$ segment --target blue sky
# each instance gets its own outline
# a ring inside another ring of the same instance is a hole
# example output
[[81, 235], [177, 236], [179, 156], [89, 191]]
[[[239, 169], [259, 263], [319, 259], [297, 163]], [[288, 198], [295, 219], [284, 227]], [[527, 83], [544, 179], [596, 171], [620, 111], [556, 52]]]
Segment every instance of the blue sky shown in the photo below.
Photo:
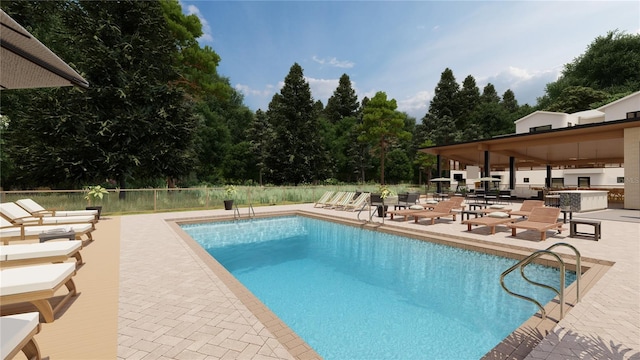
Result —
[[360, 100], [365, 96], [371, 97], [378, 91], [384, 91], [398, 102], [398, 109], [420, 120], [426, 113], [435, 88], [445, 67], [452, 69], [458, 83], [472, 74], [481, 90], [490, 81], [501, 96], [508, 89], [513, 90], [520, 104], [536, 104], [536, 98], [544, 95], [544, 85], [555, 80], [565, 64], [580, 56], [594, 39], [616, 29], [634, 34], [640, 32], [640, 1], [204, 1], [180, 0], [184, 13], [198, 15], [203, 25], [204, 34], [199, 40], [200, 44], [211, 46], [221, 57], [218, 73], [229, 78], [232, 86], [244, 94], [244, 103], [253, 110], [266, 109], [274, 94], [279, 91], [290, 68], [296, 62], [301, 65], [315, 100], [320, 100], [325, 104], [336, 88], [341, 75], [347, 73]]

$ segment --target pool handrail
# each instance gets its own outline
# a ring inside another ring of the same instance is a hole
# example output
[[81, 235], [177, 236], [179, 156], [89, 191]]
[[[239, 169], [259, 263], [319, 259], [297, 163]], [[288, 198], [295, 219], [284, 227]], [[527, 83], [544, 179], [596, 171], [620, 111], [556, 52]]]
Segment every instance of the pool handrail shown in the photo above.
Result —
[[[576, 254], [576, 280], [577, 302], [580, 302], [580, 285], [581, 269], [580, 260], [581, 256], [578, 250], [570, 244], [564, 243], [557, 243], [544, 250], [539, 250], [534, 252], [503, 272], [500, 277], [500, 284], [505, 291], [511, 295], [533, 303], [538, 307], [541, 313], [542, 319], [546, 319], [546, 311], [542, 305], [536, 300], [530, 297], [516, 293], [508, 289], [504, 282], [504, 277], [519, 267], [522, 278], [533, 285], [549, 289], [558, 295], [560, 303], [560, 320], [564, 317], [565, 266], [565, 264], [561, 257], [550, 249], [560, 246], [566, 246], [574, 250]], [[554, 287], [531, 280], [524, 274], [524, 267], [529, 264], [538, 257], [547, 254], [556, 258], [560, 265], [560, 284], [559, 289], [555, 289]]]

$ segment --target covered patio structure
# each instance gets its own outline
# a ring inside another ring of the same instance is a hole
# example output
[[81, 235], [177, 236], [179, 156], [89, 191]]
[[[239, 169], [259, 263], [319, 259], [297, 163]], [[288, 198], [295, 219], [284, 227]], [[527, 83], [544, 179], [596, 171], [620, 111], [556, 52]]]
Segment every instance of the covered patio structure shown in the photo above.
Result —
[[491, 171], [509, 171], [509, 189], [515, 189], [515, 173], [518, 168], [536, 168], [547, 169], [546, 187], [551, 187], [551, 168], [573, 168], [588, 167], [595, 168], [614, 165], [624, 167], [624, 209], [640, 209], [640, 117], [581, 125], [564, 128], [539, 131], [534, 133], [515, 134], [468, 142], [436, 146], [420, 149], [420, 151], [438, 156], [438, 175], [441, 176], [441, 163], [443, 159], [459, 162], [461, 166], [481, 166], [483, 176], [490, 176]]

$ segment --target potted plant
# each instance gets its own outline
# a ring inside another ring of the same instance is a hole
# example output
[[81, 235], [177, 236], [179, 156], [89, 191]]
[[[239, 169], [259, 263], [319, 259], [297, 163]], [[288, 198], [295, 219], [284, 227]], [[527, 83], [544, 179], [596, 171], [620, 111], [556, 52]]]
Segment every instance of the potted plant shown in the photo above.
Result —
[[99, 185], [89, 186], [85, 189], [87, 192], [84, 198], [88, 201], [88, 205], [85, 210], [98, 210], [98, 219], [100, 218], [102, 207], [101, 205], [97, 205], [91, 206], [92, 199], [95, 201], [102, 200], [104, 196], [109, 194], [107, 189]]
[[378, 209], [377, 207], [379, 217], [386, 217], [386, 212], [388, 208], [388, 206], [384, 204], [385, 199], [390, 196], [392, 195], [392, 191], [385, 185], [381, 185], [379, 188], [380, 197], [382, 201], [382, 205], [378, 205]]
[[227, 185], [225, 188], [226, 200], [224, 200], [225, 211], [226, 210], [231, 210], [233, 207], [233, 198], [237, 192], [235, 186], [231, 185]]

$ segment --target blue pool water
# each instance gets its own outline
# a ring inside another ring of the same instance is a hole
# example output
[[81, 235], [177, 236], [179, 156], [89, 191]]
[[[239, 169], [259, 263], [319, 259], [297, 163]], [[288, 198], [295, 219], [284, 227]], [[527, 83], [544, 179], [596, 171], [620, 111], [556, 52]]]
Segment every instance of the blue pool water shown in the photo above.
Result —
[[[325, 359], [479, 359], [537, 311], [534, 305], [507, 295], [499, 284], [499, 274], [514, 264], [514, 260], [304, 217], [291, 216], [243, 221], [183, 225], [183, 229], [200, 244]], [[516, 292], [531, 294], [544, 305], [555, 296], [551, 291], [529, 285], [515, 272], [506, 279], [507, 285]], [[558, 287], [559, 282], [558, 270], [531, 264], [526, 271], [529, 278]], [[567, 285], [575, 280], [575, 273], [567, 272]]]

